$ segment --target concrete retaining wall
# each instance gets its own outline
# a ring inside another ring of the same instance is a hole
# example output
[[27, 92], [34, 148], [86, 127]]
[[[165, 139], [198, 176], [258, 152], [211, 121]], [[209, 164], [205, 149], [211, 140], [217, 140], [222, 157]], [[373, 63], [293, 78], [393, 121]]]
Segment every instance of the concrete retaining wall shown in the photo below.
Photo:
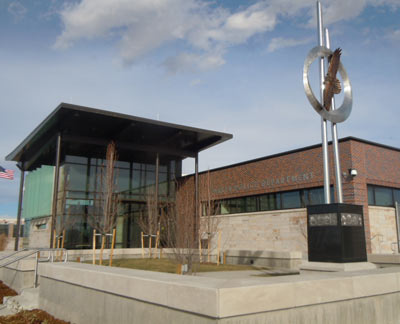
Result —
[[298, 270], [300, 265], [302, 262], [302, 253], [298, 251], [289, 252], [281, 251], [266, 251], [244, 250], [228, 250], [225, 252], [226, 258], [226, 264], [246, 264], [265, 267], [282, 269], [293, 270]]
[[26, 288], [32, 288], [34, 284], [34, 277], [35, 259], [28, 259], [24, 260], [20, 260], [6, 267], [0, 268], [0, 279], [8, 286], [15, 290], [19, 293]]
[[305, 275], [296, 275], [281, 277], [234, 279], [230, 280], [176, 275], [146, 271], [113, 268], [71, 263], [66, 264], [41, 264], [39, 272], [41, 276], [40, 297], [40, 307], [59, 318], [76, 323], [120, 323], [150, 323], [154, 324], [177, 323], [224, 323], [228, 324], [263, 323], [294, 323], [298, 324], [321, 323], [339, 324], [354, 323], [400, 323], [400, 268], [388, 268], [370, 271]]

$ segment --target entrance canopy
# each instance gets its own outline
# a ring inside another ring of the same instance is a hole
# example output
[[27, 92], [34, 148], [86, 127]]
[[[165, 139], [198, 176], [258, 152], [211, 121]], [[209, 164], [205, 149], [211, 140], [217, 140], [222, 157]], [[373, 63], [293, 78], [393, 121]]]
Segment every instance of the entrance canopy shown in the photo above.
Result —
[[56, 147], [58, 135], [61, 135], [62, 147], [62, 155], [86, 156], [104, 158], [106, 145], [111, 141], [115, 141], [120, 161], [154, 161], [155, 154], [160, 154], [160, 159], [169, 160], [179, 160], [189, 157], [195, 157], [201, 151], [232, 138], [231, 134], [224, 133], [184, 126], [98, 109], [69, 104], [61, 103], [21, 144], [8, 155], [5, 159], [18, 162], [21, 168], [27, 171], [32, 170], [42, 165], [55, 165]]

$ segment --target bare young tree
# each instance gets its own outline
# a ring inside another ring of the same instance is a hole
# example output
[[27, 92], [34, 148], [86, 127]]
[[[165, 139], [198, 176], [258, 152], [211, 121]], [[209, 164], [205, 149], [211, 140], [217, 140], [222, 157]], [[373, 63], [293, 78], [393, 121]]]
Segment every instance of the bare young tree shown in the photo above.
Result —
[[77, 221], [77, 216], [71, 216], [70, 208], [67, 209], [67, 195], [69, 182], [68, 179], [68, 173], [64, 172], [61, 183], [62, 190], [61, 194], [58, 195], [59, 199], [57, 210], [57, 218], [54, 230], [54, 235], [53, 248], [62, 248], [64, 247], [66, 232], [67, 229], [72, 227]]
[[[202, 187], [202, 191], [201, 196], [205, 198], [202, 204], [202, 216], [200, 219], [200, 227], [199, 236], [200, 242], [199, 246], [200, 252], [200, 261], [202, 261], [202, 249], [203, 247], [201, 243], [205, 241], [207, 250], [207, 262], [210, 262], [210, 255], [213, 248], [212, 246], [212, 242], [215, 238], [217, 234], [220, 220], [216, 215], [218, 213], [220, 206], [219, 202], [213, 199], [211, 195], [211, 186], [210, 171], [208, 171], [206, 175], [205, 183]], [[217, 246], [218, 249], [218, 243]]]
[[149, 259], [152, 255], [152, 238], [155, 237], [155, 245], [157, 246], [158, 235], [160, 218], [158, 212], [157, 200], [155, 196], [155, 192], [154, 187], [148, 187], [146, 194], [146, 209], [142, 211], [138, 220], [138, 224], [142, 231], [142, 236], [148, 237], [149, 247]]
[[169, 206], [167, 211], [164, 211], [163, 222], [164, 222], [163, 227], [167, 229], [167, 233], [166, 238], [168, 246], [172, 248], [174, 258], [179, 265], [187, 265], [187, 274], [191, 274], [193, 270], [193, 263], [198, 254], [198, 232], [196, 218], [196, 214], [195, 197], [192, 190], [188, 188], [194, 185], [188, 182], [193, 182], [193, 179], [184, 179], [181, 183], [177, 184], [177, 194], [179, 202], [174, 206]]
[[116, 169], [115, 167], [117, 159], [117, 153], [115, 143], [111, 142], [107, 147], [105, 165], [101, 166], [97, 181], [97, 186], [95, 189], [95, 193], [93, 211], [88, 220], [90, 224], [101, 236], [101, 241], [100, 264], [102, 264], [103, 253], [106, 236], [112, 232], [116, 225], [116, 218], [118, 213], [119, 197], [118, 198], [116, 179]]

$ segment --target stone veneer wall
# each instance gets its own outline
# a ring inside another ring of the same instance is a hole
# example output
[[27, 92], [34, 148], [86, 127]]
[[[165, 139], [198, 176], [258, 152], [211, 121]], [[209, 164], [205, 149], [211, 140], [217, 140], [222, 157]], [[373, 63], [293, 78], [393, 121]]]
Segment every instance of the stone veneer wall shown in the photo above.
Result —
[[[280, 251], [296, 251], [307, 252], [307, 234], [306, 209], [292, 209], [290, 210], [280, 210], [264, 212], [224, 215], [212, 217], [215, 226], [221, 233], [221, 250], [257, 250]], [[212, 246], [214, 250], [217, 243], [217, 235], [215, 235], [212, 241]], [[201, 219], [205, 221], [206, 217]]]
[[[51, 222], [51, 217], [45, 217], [47, 218], [32, 219], [30, 223], [29, 236], [29, 248], [48, 248], [50, 245]], [[37, 225], [40, 223], [41, 224], [43, 223], [46, 222], [46, 228], [42, 229], [38, 229]]]
[[[199, 175], [200, 201], [204, 203], [210, 200], [214, 200], [262, 194], [266, 193], [284, 191], [323, 186], [322, 161], [321, 145], [316, 145], [302, 149], [286, 152], [204, 172]], [[400, 150], [349, 137], [339, 142], [344, 203], [358, 204], [363, 206], [365, 225], [365, 233], [368, 253], [372, 253], [371, 240], [371, 233], [368, 200], [367, 185], [371, 184], [396, 188], [400, 188]], [[238, 240], [245, 245], [244, 249], [256, 249], [266, 243], [262, 243], [259, 236], [253, 243], [252, 247], [248, 246], [251, 240], [241, 239], [247, 234], [240, 234], [241, 228], [231, 230], [236, 234], [228, 239], [231, 241]], [[235, 221], [237, 226], [242, 227], [245, 232], [249, 229], [245, 222], [258, 223], [249, 216], [254, 214], [248, 214], [248, 220], [231, 220], [232, 225]], [[194, 190], [194, 183], [193, 177], [188, 181], [177, 191], [177, 205], [180, 201], [179, 190]], [[329, 144], [331, 184], [335, 184], [332, 148]], [[348, 175], [351, 168], [358, 170], [358, 174], [355, 178]], [[273, 211], [277, 214], [288, 211]], [[286, 244], [274, 244], [280, 247]], [[289, 222], [287, 227], [291, 227]]]
[[[385, 207], [369, 206], [369, 218], [370, 222], [371, 242], [371, 252], [374, 254], [380, 254], [393, 253], [392, 247], [392, 243], [397, 241], [396, 225], [395, 208]], [[395, 247], [396, 252], [398, 247]]]

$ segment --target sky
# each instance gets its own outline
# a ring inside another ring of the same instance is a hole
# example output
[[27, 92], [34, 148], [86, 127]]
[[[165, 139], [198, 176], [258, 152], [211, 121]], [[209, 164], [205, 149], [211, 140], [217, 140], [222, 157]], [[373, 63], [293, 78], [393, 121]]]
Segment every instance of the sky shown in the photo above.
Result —
[[[307, 0], [32, 0], [0, 0], [0, 165], [17, 173], [14, 181], [0, 179], [0, 218], [16, 217], [20, 174], [14, 162], [5, 161], [5, 157], [48, 115], [62, 102], [86, 106], [233, 134], [233, 139], [199, 154], [199, 169], [205, 170], [319, 143], [321, 139], [319, 115], [312, 109], [305, 96], [302, 81], [303, 64], [308, 52], [317, 45], [316, 2]], [[340, 47], [343, 51], [341, 60], [350, 78], [353, 92], [353, 109], [349, 119], [338, 125], [339, 137], [353, 136], [400, 148], [400, 106], [398, 96], [400, 85], [400, 0], [322, 0], [324, 26], [329, 28], [332, 49]], [[318, 93], [318, 70], [315, 62], [309, 72], [314, 92]], [[193, 159], [184, 160], [183, 173], [192, 173], [194, 168]], [[342, 95], [337, 97], [337, 106], [341, 105]]]

